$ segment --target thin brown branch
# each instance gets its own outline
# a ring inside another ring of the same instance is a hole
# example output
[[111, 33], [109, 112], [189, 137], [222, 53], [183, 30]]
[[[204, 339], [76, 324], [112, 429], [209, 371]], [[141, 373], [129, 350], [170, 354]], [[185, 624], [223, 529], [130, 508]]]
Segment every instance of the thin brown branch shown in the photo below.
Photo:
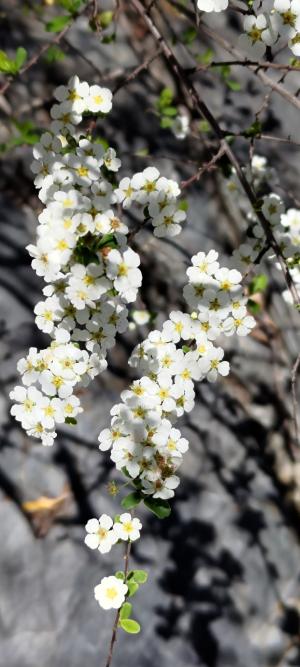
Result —
[[287, 64], [277, 63], [266, 61], [254, 61], [247, 59], [234, 59], [236, 60], [213, 61], [207, 64], [200, 64], [194, 67], [187, 70], [188, 74], [194, 74], [200, 71], [205, 71], [215, 67], [230, 66], [250, 67], [254, 67], [257, 71], [260, 69], [266, 70], [267, 69], [271, 69], [281, 71], [285, 71], [289, 72], [296, 71], [300, 74], [300, 67]]
[[188, 179], [181, 182], [181, 188], [183, 189], [190, 186], [193, 182], [198, 181], [203, 174], [208, 171], [214, 168], [219, 159], [224, 155], [225, 151], [224, 147], [222, 145], [216, 154], [212, 158], [209, 162], [205, 163], [198, 169], [197, 173], [193, 175]]
[[[120, 617], [120, 609], [118, 609], [116, 614], [111, 637], [108, 654], [105, 664], [105, 667], [110, 667], [112, 661], [113, 653], [117, 637], [117, 633]], [[129, 559], [131, 547], [131, 543], [129, 540], [126, 544], [124, 559], [124, 581], [125, 583], [127, 578], [129, 567]]]

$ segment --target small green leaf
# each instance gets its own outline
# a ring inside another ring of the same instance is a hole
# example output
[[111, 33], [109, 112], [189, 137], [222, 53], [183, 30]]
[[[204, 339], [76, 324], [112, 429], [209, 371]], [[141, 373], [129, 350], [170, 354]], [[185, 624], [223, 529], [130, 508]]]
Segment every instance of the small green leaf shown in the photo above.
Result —
[[261, 309], [261, 308], [260, 304], [251, 299], [249, 299], [247, 303], [247, 308], [253, 315], [257, 315], [260, 313]]
[[183, 345], [182, 348], [183, 352], [186, 353], [190, 352], [190, 347], [186, 345]]
[[214, 51], [210, 48], [208, 48], [203, 54], [199, 54], [196, 58], [198, 62], [203, 64], [206, 65], [210, 64], [213, 59], [214, 55]]
[[160, 121], [160, 127], [164, 129], [166, 129], [172, 127], [174, 121], [170, 118], [166, 116], [164, 117], [162, 117]]
[[137, 491], [133, 491], [135, 492], [130, 493], [125, 497], [123, 498], [121, 502], [121, 506], [125, 509], [130, 509], [135, 507], [140, 503], [142, 499], [142, 495]]
[[150, 498], [145, 498], [144, 501], [145, 506], [159, 518], [164, 519], [162, 518], [166, 518], [170, 515], [171, 511], [171, 508], [169, 503], [167, 500]]
[[27, 52], [25, 48], [21, 47], [19, 47], [16, 52], [15, 63], [17, 71], [19, 71], [25, 62], [27, 58]]
[[119, 624], [122, 629], [126, 632], [132, 634], [136, 634], [140, 632], [140, 624], [136, 621], [132, 619], [121, 619]]
[[257, 120], [255, 120], [249, 128], [248, 128], [243, 132], [243, 136], [247, 137], [254, 137], [260, 134], [261, 134], [262, 128], [262, 127], [261, 123]]
[[127, 602], [125, 602], [122, 606], [120, 610], [120, 620], [128, 619], [130, 615], [132, 610], [132, 606], [131, 603]]
[[187, 210], [188, 212], [189, 205], [188, 201], [185, 199], [181, 199], [179, 202], [178, 209], [186, 212]]
[[210, 131], [210, 125], [207, 120], [201, 120], [198, 125], [199, 131], [205, 133], [211, 132]]
[[193, 43], [197, 36], [197, 31], [195, 28], [191, 27], [188, 27], [182, 34], [182, 39], [183, 43], [188, 45], [189, 44]]
[[172, 117], [176, 116], [178, 112], [177, 113], [177, 108], [173, 106], [166, 106], [168, 107], [164, 107], [163, 111], [163, 115], [165, 116]]
[[263, 292], [266, 288], [268, 284], [268, 279], [266, 275], [265, 274], [262, 274], [255, 276], [252, 280], [249, 286], [249, 292], [251, 295], [255, 294], [259, 292]]
[[109, 247], [114, 248], [118, 247], [118, 245], [116, 241], [116, 239], [113, 233], [109, 233], [104, 235], [103, 235], [101, 239], [97, 242], [96, 247], [97, 251], [98, 250], [104, 247]]
[[241, 89], [241, 85], [238, 81], [231, 79], [226, 79], [226, 85], [233, 91], [240, 91]]
[[97, 15], [97, 19], [100, 25], [103, 29], [107, 28], [111, 23], [113, 20], [114, 15], [113, 11], [102, 11]]
[[71, 21], [71, 16], [67, 15], [62, 15], [56, 17], [47, 23], [46, 24], [45, 28], [47, 32], [60, 32]]
[[142, 570], [134, 570], [133, 572], [133, 576], [134, 582], [139, 583], [137, 584], [142, 584], [146, 583], [148, 578], [148, 574], [146, 571]]
[[8, 57], [4, 51], [0, 50], [0, 71], [7, 74], [13, 74], [17, 71], [16, 70], [15, 62]]
[[65, 423], [71, 425], [75, 425], [77, 424], [77, 420], [75, 418], [71, 417], [66, 417], [65, 419]]
[[161, 92], [158, 99], [155, 104], [156, 108], [161, 112], [163, 112], [164, 108], [169, 106], [172, 104], [173, 98], [173, 93], [171, 89], [169, 88], [164, 88]]
[[102, 40], [102, 43], [105, 44], [109, 44], [115, 41], [116, 37], [116, 35], [113, 31], [113, 33], [109, 35], [105, 35]]
[[133, 581], [127, 581], [128, 591], [128, 597], [131, 597], [135, 595], [135, 594], [139, 588], [139, 584]]
[[115, 574], [115, 576], [117, 579], [124, 580], [125, 577], [124, 572], [120, 571], [117, 571]]
[[61, 61], [65, 58], [65, 54], [58, 46], [54, 45], [48, 48], [45, 54], [45, 59], [48, 63], [52, 63], [56, 62]]

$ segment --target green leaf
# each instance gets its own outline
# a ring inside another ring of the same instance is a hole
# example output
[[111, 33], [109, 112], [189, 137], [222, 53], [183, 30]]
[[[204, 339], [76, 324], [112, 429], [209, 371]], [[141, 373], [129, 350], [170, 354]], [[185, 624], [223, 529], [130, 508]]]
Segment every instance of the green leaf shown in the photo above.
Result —
[[261, 309], [261, 308], [260, 304], [251, 299], [249, 299], [247, 303], [247, 308], [253, 315], [257, 315], [260, 313]]
[[127, 581], [128, 591], [128, 597], [131, 597], [135, 595], [135, 594], [139, 588], [139, 584], [133, 581]]
[[109, 35], [105, 35], [102, 40], [102, 43], [105, 44], [109, 44], [115, 41], [116, 37], [116, 35], [113, 31], [113, 33]]
[[240, 91], [241, 89], [241, 85], [238, 81], [231, 79], [226, 79], [226, 85], [233, 91]]
[[170, 515], [171, 511], [171, 508], [169, 503], [167, 500], [150, 498], [145, 498], [144, 501], [145, 506], [159, 518], [164, 519], [162, 518], [166, 518]]
[[16, 52], [15, 63], [17, 72], [18, 71], [19, 71], [25, 62], [27, 58], [27, 52], [25, 48], [21, 47], [19, 47]]
[[130, 615], [132, 610], [132, 606], [131, 603], [127, 602], [125, 602], [122, 606], [120, 610], [120, 620], [124, 620], [129, 618]]
[[148, 574], [146, 571], [142, 570], [134, 570], [133, 573], [133, 579], [135, 583], [142, 584], [146, 583], [148, 578]]
[[113, 11], [102, 11], [97, 15], [97, 19], [100, 25], [103, 29], [107, 28], [111, 23], [113, 21], [114, 13]]
[[122, 629], [126, 632], [132, 634], [136, 634], [140, 632], [140, 624], [136, 621], [132, 619], [121, 619], [119, 624]]
[[54, 45], [49, 47], [45, 54], [45, 59], [48, 63], [52, 63], [56, 62], [61, 61], [65, 58], [65, 54], [58, 46]]
[[172, 127], [174, 121], [173, 120], [173, 119], [166, 116], [167, 117], [162, 117], [160, 121], [160, 127], [164, 129]]
[[197, 36], [197, 31], [195, 28], [191, 27], [188, 27], [182, 34], [182, 39], [183, 43], [188, 45], [189, 44], [193, 43]]
[[210, 125], [207, 120], [201, 120], [198, 125], [199, 131], [205, 133], [211, 132], [210, 131]]
[[117, 579], [124, 580], [125, 577], [124, 572], [120, 571], [117, 571], [115, 574], [115, 576]]
[[243, 136], [247, 137], [254, 137], [260, 134], [261, 134], [262, 128], [262, 127], [261, 123], [257, 120], [255, 120], [251, 126], [249, 128], [244, 131]]
[[53, 33], [60, 32], [71, 20], [71, 16], [67, 15], [62, 15], [56, 17], [47, 23], [46, 24], [45, 28], [47, 32], [55, 32]]
[[203, 54], [199, 54], [196, 58], [198, 62], [206, 65], [210, 64], [213, 59], [214, 55], [214, 51], [210, 48], [208, 48]]
[[4, 51], [0, 50], [0, 71], [7, 74], [12, 74], [16, 73], [16, 68], [15, 61], [10, 59], [6, 54]]
[[173, 100], [173, 93], [171, 89], [169, 88], [164, 88], [161, 92], [158, 99], [155, 104], [156, 108], [161, 112], [163, 112], [165, 107], [167, 107], [171, 105]]
[[82, 3], [82, 0], [58, 0], [58, 4], [70, 13], [72, 14], [76, 14], [80, 7]]
[[252, 279], [252, 280], [249, 286], [249, 292], [251, 295], [255, 294], [259, 292], [263, 292], [266, 288], [268, 284], [268, 278], [265, 274], [261, 274], [256, 276]]
[[77, 424], [77, 420], [75, 418], [71, 417], [67, 417], [66, 416], [65, 421], [66, 424], [75, 425]]
[[121, 506], [125, 509], [130, 509], [135, 507], [140, 503], [142, 499], [142, 495], [137, 491], [133, 491], [135, 492], [130, 493], [125, 497], [123, 498], [121, 502]]
[[186, 353], [190, 352], [190, 347], [186, 345], [183, 345], [182, 348], [183, 352]]
[[116, 239], [113, 233], [110, 233], [103, 235], [101, 239], [97, 242], [95, 248], [98, 250], [104, 247], [109, 247], [114, 248], [118, 247], [118, 245], [116, 241]]
[[173, 106], [166, 106], [168, 107], [164, 107], [163, 114], [165, 116], [173, 117], [177, 115], [177, 108]]
[[179, 202], [178, 209], [186, 212], [187, 210], [188, 212], [189, 205], [188, 201], [185, 199], [181, 199]]

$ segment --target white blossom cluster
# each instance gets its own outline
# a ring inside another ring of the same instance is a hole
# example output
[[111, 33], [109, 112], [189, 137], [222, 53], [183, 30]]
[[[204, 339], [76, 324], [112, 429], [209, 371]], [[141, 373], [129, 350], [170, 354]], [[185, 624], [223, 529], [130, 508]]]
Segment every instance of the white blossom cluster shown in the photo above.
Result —
[[[270, 227], [290, 270], [291, 275], [298, 290], [300, 289], [300, 210], [292, 208], [286, 210], [284, 203], [278, 194], [272, 192], [261, 197], [261, 210]], [[247, 212], [247, 218], [249, 225], [247, 233], [247, 241], [234, 251], [233, 258], [235, 265], [243, 274], [247, 273], [263, 249], [268, 246], [264, 230], [258, 222], [253, 212]], [[252, 157], [251, 167], [247, 172], [248, 179], [252, 181], [256, 190], [265, 185], [269, 177], [274, 175], [268, 166], [266, 158], [256, 155]], [[242, 193], [239, 182], [233, 169], [227, 184], [229, 191], [237, 193], [240, 197]], [[292, 298], [289, 290], [285, 290], [282, 295], [287, 302], [292, 303]], [[273, 249], [266, 249], [265, 258], [274, 259], [274, 253]], [[275, 265], [280, 269], [279, 263]]]
[[176, 311], [171, 312], [161, 331], [151, 331], [146, 340], [134, 349], [128, 364], [145, 374], [142, 378], [133, 382], [128, 390], [121, 392], [122, 401], [111, 409], [111, 427], [102, 431], [99, 436], [100, 450], [105, 451], [112, 447], [111, 458], [119, 471], [125, 472], [143, 496], [166, 500], [174, 496], [174, 490], [180, 482], [176, 472], [188, 447], [188, 442], [174, 425], [178, 418], [194, 409], [194, 382], [205, 380], [215, 382], [219, 375], [226, 376], [229, 372], [229, 363], [224, 358], [224, 349], [217, 344], [220, 334], [246, 336], [256, 324], [254, 318], [248, 314], [246, 306], [247, 301], [241, 285], [242, 275], [236, 268], [220, 267], [216, 250], [210, 250], [207, 254], [200, 252], [192, 258], [192, 264], [187, 271], [189, 281], [182, 291], [192, 314]]
[[[264, 0], [258, 4], [258, 12], [251, 14], [247, 14], [244, 19], [243, 25], [244, 31], [238, 38], [238, 46], [248, 57], [259, 61], [264, 55], [268, 46], [272, 46], [280, 41], [280, 46], [287, 44], [295, 56], [300, 56], [300, 5], [299, 0], [276, 0], [272, 3], [268, 0]], [[197, 0], [197, 6], [200, 11], [211, 13], [212, 12], [220, 12], [228, 8], [229, 4], [228, 0]]]
[[115, 195], [119, 203], [126, 209], [130, 207], [133, 202], [143, 207], [146, 218], [150, 217], [154, 230], [154, 235], [158, 237], [175, 236], [181, 232], [181, 223], [186, 219], [186, 213], [178, 208], [176, 200], [180, 193], [179, 185], [173, 180], [161, 176], [157, 168], [153, 167], [147, 167], [141, 172], [134, 174], [132, 178], [125, 177], [120, 182], [118, 187], [115, 191]]
[[[36, 243], [26, 247], [32, 259], [32, 267], [47, 284], [43, 290], [45, 299], [37, 303], [34, 309], [37, 327], [54, 339], [48, 347], [40, 351], [31, 347], [27, 356], [19, 361], [18, 370], [22, 377], [22, 385], [14, 388], [9, 397], [15, 402], [11, 411], [29, 435], [41, 439], [44, 445], [52, 445], [56, 436], [55, 425], [65, 422], [74, 423], [76, 417], [82, 410], [79, 399], [73, 394], [79, 385], [85, 385], [107, 367], [106, 353], [114, 345], [116, 334], [124, 332], [128, 325], [126, 304], [134, 302], [143, 278], [139, 269], [140, 257], [127, 244], [128, 227], [116, 214], [114, 206], [122, 200], [125, 209], [130, 196], [149, 208], [149, 215], [153, 217], [154, 233], [159, 236], [178, 233], [181, 229], [178, 223], [186, 216], [180, 211], [176, 211], [175, 199], [180, 192], [176, 183], [160, 176], [157, 169], [150, 167], [131, 179], [122, 179], [118, 188], [114, 187], [115, 174], [122, 164], [113, 148], [105, 149], [87, 133], [76, 133], [76, 127], [82, 120], [84, 113], [108, 113], [112, 106], [112, 94], [108, 89], [90, 85], [73, 76], [66, 86], [60, 86], [53, 92], [58, 102], [51, 109], [52, 123], [33, 150], [34, 158], [32, 165], [40, 200], [46, 206], [39, 216]], [[123, 195], [124, 181], [129, 183], [130, 194]]]
[[[137, 518], [133, 518], [129, 512], [125, 512], [119, 516], [114, 521], [108, 514], [102, 514], [98, 519], [94, 518], [89, 520], [86, 525], [86, 531], [85, 544], [92, 550], [98, 549], [101, 554], [106, 554], [111, 550], [112, 546], [121, 541], [132, 542], [140, 538], [140, 532], [142, 528], [142, 522]], [[95, 598], [103, 609], [119, 609], [125, 600], [126, 595], [128, 591], [128, 586], [123, 580], [113, 575], [102, 578], [101, 582], [94, 589]]]

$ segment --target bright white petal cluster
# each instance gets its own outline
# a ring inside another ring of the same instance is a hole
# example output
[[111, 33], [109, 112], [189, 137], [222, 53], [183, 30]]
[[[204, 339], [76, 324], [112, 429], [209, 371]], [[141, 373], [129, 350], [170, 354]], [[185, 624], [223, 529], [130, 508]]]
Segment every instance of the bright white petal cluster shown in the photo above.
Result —
[[[270, 194], [260, 197], [261, 205], [261, 210], [270, 227], [290, 271], [291, 276], [299, 294], [300, 291], [300, 211], [294, 208], [286, 210], [281, 198], [276, 192], [270, 192]], [[249, 224], [246, 241], [233, 254], [233, 265], [245, 276], [250, 270], [254, 270], [259, 267], [254, 264], [262, 250], [266, 258], [274, 260], [274, 251], [268, 248], [268, 244], [264, 230], [257, 220], [253, 213], [248, 210], [247, 217]], [[251, 169], [247, 171], [248, 179], [250, 175], [255, 188], [259, 193], [260, 185], [265, 188], [266, 176], [271, 181], [276, 174], [268, 167], [267, 160], [261, 156], [253, 156], [252, 160]], [[243, 335], [241, 332], [248, 328], [248, 318], [243, 318], [237, 330], [238, 335]], [[283, 297], [288, 303], [292, 303], [292, 297], [289, 290], [284, 290]], [[224, 326], [224, 332], [227, 336], [231, 328], [231, 318]], [[243, 206], [244, 201], [239, 187], [237, 184], [237, 192], [239, 192], [239, 204]], [[236, 177], [234, 172], [229, 180], [230, 184]], [[241, 306], [237, 301], [238, 308]], [[277, 268], [281, 268], [277, 263]]]
[[128, 586], [120, 579], [115, 576], [109, 576], [102, 579], [99, 585], [95, 586], [94, 591], [95, 598], [101, 607], [106, 610], [113, 609], [119, 609], [122, 605], [125, 600], [125, 597], [128, 591]]
[[176, 200], [180, 193], [180, 190], [176, 182], [161, 176], [157, 168], [153, 167], [148, 167], [141, 172], [137, 172], [130, 180], [127, 176], [121, 180], [118, 187], [114, 193], [119, 203], [126, 209], [130, 207], [133, 202], [143, 208], [146, 219], [150, 217], [154, 230], [154, 235], [158, 237], [175, 236], [181, 232], [181, 225], [186, 218], [186, 213], [178, 208]]
[[228, 8], [228, 0], [197, 0], [197, 6], [200, 11], [203, 11], [208, 13], [213, 12], [220, 12]]
[[[224, 358], [224, 351], [217, 341], [221, 334], [230, 336], [235, 333], [240, 336], [248, 335], [255, 325], [255, 319], [248, 314], [241, 284], [242, 275], [236, 268], [220, 267], [218, 253], [213, 249], [207, 254], [200, 252], [192, 258], [192, 265], [187, 271], [189, 282], [184, 289], [184, 296], [193, 314], [176, 311], [171, 312], [161, 331], [151, 331], [146, 340], [135, 348], [129, 361], [130, 365], [145, 373], [142, 378], [133, 382], [128, 390], [123, 391], [121, 397], [122, 401], [111, 409], [111, 428], [103, 430], [99, 436], [100, 450], [105, 451], [111, 448], [111, 458], [120, 472], [126, 470], [126, 474], [134, 480], [134, 485], [144, 497], [150, 496], [166, 500], [173, 497], [180, 480], [176, 473], [182, 461], [183, 454], [188, 450], [188, 442], [174, 425], [178, 418], [194, 409], [194, 382], [205, 380], [215, 382], [219, 376], [226, 376], [229, 372], [229, 363]], [[116, 525], [120, 535], [124, 534], [124, 520], [123, 525]]]
[[109, 515], [102, 514], [99, 519], [94, 518], [89, 520], [86, 525], [86, 530], [87, 534], [85, 538], [85, 544], [92, 550], [98, 549], [102, 554], [107, 553], [111, 550], [112, 546], [118, 542], [118, 540], [133, 541], [139, 539], [142, 525], [138, 518], [132, 518], [131, 513], [123, 513], [115, 523]]
[[252, 15], [246, 16], [244, 20], [244, 33], [238, 37], [238, 46], [250, 59], [259, 60], [265, 55], [266, 47], [274, 44], [277, 40], [278, 34], [273, 17], [267, 14], [260, 14], [256, 16]]
[[34, 158], [32, 165], [40, 200], [46, 206], [39, 216], [36, 242], [27, 247], [35, 271], [47, 284], [43, 290], [45, 299], [35, 305], [36, 325], [45, 333], [51, 336], [52, 341], [48, 348], [38, 351], [34, 348], [18, 364], [23, 386], [17, 387], [10, 393], [14, 404], [11, 411], [30, 436], [41, 439], [44, 445], [52, 445], [56, 436], [55, 425], [65, 422], [74, 424], [76, 416], [82, 411], [79, 400], [74, 393], [81, 385], [86, 386], [91, 379], [106, 369], [106, 357], [108, 350], [114, 346], [116, 335], [127, 330], [127, 304], [135, 301], [142, 280], [139, 255], [127, 246], [128, 227], [116, 214], [115, 205], [123, 199], [121, 184], [128, 181], [132, 193], [141, 205], [151, 208], [156, 235], [177, 234], [185, 214], [176, 209], [175, 202], [180, 190], [175, 182], [160, 176], [157, 169], [150, 167], [131, 179], [124, 179], [115, 191], [112, 184], [122, 163], [113, 148], [105, 149], [88, 135], [76, 134], [76, 126], [81, 122], [84, 113], [108, 114], [112, 105], [112, 94], [108, 89], [82, 82], [74, 75], [66, 86], [59, 86], [54, 94], [58, 103], [52, 107], [50, 131], [44, 133], [33, 150]]

